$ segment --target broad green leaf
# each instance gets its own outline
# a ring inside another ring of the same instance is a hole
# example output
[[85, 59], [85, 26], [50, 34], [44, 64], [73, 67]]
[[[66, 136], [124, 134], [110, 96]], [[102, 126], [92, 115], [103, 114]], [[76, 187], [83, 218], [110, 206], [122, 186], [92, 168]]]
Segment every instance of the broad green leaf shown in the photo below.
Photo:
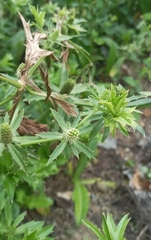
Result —
[[21, 169], [25, 172], [27, 172], [26, 167], [26, 166], [22, 157], [18, 150], [11, 144], [8, 144], [7, 146], [10, 153], [15, 162], [20, 166], [20, 170]]
[[48, 160], [47, 166], [49, 164], [61, 154], [64, 150], [67, 144], [65, 141], [62, 141], [56, 148], [50, 156]]
[[26, 211], [22, 213], [17, 217], [12, 225], [13, 228], [16, 228], [23, 220], [26, 214]]
[[67, 130], [67, 126], [63, 119], [62, 118], [59, 113], [52, 109], [51, 110], [51, 111], [55, 119], [58, 123], [60, 127], [63, 131], [66, 131]]
[[91, 228], [91, 230], [99, 239], [100, 240], [107, 240], [105, 236], [104, 238], [104, 236], [101, 232], [99, 228], [91, 223], [91, 222], [84, 220], [81, 221], [86, 225], [84, 226], [87, 226], [90, 230]]
[[73, 193], [72, 197], [75, 205], [75, 217], [77, 226], [79, 223], [80, 225], [81, 220], [85, 218], [88, 210], [89, 205], [89, 201], [90, 201], [88, 192], [86, 188], [81, 182], [77, 181], [76, 180]]
[[84, 144], [81, 142], [77, 140], [74, 142], [75, 147], [80, 151], [84, 153], [88, 158], [90, 158], [94, 159], [95, 158], [94, 153], [93, 151]]

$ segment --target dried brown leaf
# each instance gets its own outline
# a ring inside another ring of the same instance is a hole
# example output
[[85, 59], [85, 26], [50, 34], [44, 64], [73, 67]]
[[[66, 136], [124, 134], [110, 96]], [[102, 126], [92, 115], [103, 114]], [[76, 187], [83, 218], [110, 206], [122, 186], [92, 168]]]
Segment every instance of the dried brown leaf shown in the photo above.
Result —
[[40, 73], [43, 80], [45, 84], [47, 92], [47, 95], [46, 100], [48, 100], [51, 94], [51, 89], [49, 85], [48, 77], [48, 73], [44, 72], [43, 68], [41, 66], [40, 68]]
[[31, 119], [23, 118], [23, 119], [20, 126], [19, 125], [18, 132], [21, 136], [26, 135], [34, 135], [38, 133], [45, 132], [49, 131], [48, 130], [48, 129], [46, 124], [41, 124]]

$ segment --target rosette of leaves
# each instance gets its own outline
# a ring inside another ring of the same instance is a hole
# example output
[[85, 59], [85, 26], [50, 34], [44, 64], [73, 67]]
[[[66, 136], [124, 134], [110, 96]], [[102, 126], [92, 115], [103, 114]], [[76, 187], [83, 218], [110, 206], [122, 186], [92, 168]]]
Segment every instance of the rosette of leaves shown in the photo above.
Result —
[[[142, 129], [138, 124], [134, 116], [133, 117], [133, 113], [140, 112], [135, 108], [137, 107], [129, 107], [128, 90], [125, 90], [121, 85], [115, 86], [111, 85], [111, 89], [106, 89], [104, 86], [100, 87], [97, 86], [93, 91], [92, 89], [93, 97], [91, 97], [91, 101], [95, 106], [96, 111], [101, 114], [100, 115], [101, 123], [101, 127], [104, 127], [104, 131], [103, 140], [110, 134], [114, 137], [117, 129], [118, 129], [126, 136], [128, 136], [129, 129], [131, 128], [134, 130], [138, 129], [141, 133], [145, 134], [144, 133]], [[97, 132], [99, 125], [96, 125], [93, 130], [93, 132]]]
[[102, 230], [101, 230], [96, 226], [90, 222], [85, 220], [82, 220], [85, 225], [100, 239], [98, 240], [125, 240], [124, 236], [127, 225], [129, 223], [130, 219], [128, 219], [128, 214], [125, 215], [120, 221], [116, 227], [116, 225], [112, 217], [108, 212], [106, 217], [105, 214], [103, 214], [102, 219]]
[[48, 160], [48, 164], [58, 157], [61, 153], [65, 152], [68, 156], [69, 158], [71, 155], [75, 155], [79, 160], [79, 153], [83, 153], [90, 159], [95, 157], [93, 151], [86, 146], [85, 144], [80, 141], [80, 135], [86, 133], [89, 129], [89, 131], [92, 130], [92, 125], [81, 127], [77, 127], [80, 120], [80, 115], [76, 118], [71, 126], [70, 122], [65, 123], [65, 122], [59, 113], [52, 109], [51, 109], [53, 116], [60, 127], [62, 131], [63, 132], [46, 132], [38, 134], [36, 135], [42, 138], [47, 140], [52, 141], [52, 139], [60, 140], [61, 141], [60, 143], [55, 149], [50, 156]]
[[11, 122], [8, 113], [6, 113], [5, 117], [0, 119], [0, 156], [2, 155], [4, 151], [8, 151], [11, 155], [13, 160], [19, 165], [20, 169], [21, 169], [26, 172], [26, 166], [24, 161], [23, 160], [22, 156], [18, 150], [18, 146], [16, 142], [15, 141], [15, 137], [18, 135], [17, 130], [21, 123], [24, 113], [23, 109], [19, 114], [19, 108], [17, 108], [11, 120]]

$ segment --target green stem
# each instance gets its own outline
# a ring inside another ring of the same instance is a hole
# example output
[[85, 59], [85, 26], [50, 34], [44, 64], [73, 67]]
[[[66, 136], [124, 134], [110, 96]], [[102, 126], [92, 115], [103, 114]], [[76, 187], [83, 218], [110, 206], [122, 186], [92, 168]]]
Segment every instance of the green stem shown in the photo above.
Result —
[[12, 85], [18, 89], [21, 90], [23, 89], [23, 85], [17, 81], [4, 77], [5, 76], [0, 75], [0, 80], [4, 81], [11, 84]]

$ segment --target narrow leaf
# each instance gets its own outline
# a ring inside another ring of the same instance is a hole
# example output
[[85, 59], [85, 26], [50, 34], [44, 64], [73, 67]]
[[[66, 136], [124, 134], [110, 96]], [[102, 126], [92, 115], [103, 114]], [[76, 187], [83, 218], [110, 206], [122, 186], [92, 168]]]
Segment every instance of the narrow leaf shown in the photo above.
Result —
[[14, 118], [12, 123], [11, 121], [11, 126], [14, 133], [16, 130], [17, 130], [21, 123], [24, 115], [24, 110], [23, 110], [16, 116], [15, 120]]
[[93, 151], [81, 142], [77, 140], [77, 141], [74, 142], [75, 147], [80, 151], [84, 153], [88, 158], [90, 158], [94, 159], [95, 157]]
[[14, 160], [20, 167], [20, 169], [21, 169], [25, 172], [27, 172], [25, 164], [21, 155], [17, 149], [11, 144], [6, 145], [8, 146], [8, 149], [11, 155]]
[[92, 130], [90, 135], [90, 139], [94, 138], [100, 131], [104, 124], [104, 121], [102, 117], [95, 125], [93, 128], [93, 130]]
[[14, 198], [15, 188], [16, 185], [14, 180], [13, 177], [12, 177], [8, 175], [8, 176], [5, 177], [4, 182], [4, 186], [8, 195], [9, 196], [11, 201], [13, 201]]
[[24, 218], [26, 214], [26, 211], [22, 213], [17, 217], [12, 225], [13, 228], [15, 228], [21, 223]]
[[52, 140], [50, 141], [58, 140], [62, 139], [63, 135], [62, 133], [54, 132], [44, 132], [36, 135], [42, 138], [46, 138]]
[[2, 155], [4, 148], [5, 150], [5, 145], [2, 143], [0, 143], [0, 156]]
[[87, 226], [90, 230], [91, 228], [91, 230], [99, 239], [100, 240], [106, 240], [106, 236], [105, 238], [97, 226], [93, 225], [91, 222], [84, 220], [81, 221], [86, 225], [84, 226]]
[[67, 128], [66, 124], [62, 118], [59, 114], [59, 113], [52, 109], [51, 110], [53, 115], [55, 119], [58, 123], [60, 127], [64, 132]]
[[62, 141], [56, 148], [50, 156], [48, 160], [47, 166], [49, 164], [61, 154], [64, 150], [67, 144], [65, 141]]

